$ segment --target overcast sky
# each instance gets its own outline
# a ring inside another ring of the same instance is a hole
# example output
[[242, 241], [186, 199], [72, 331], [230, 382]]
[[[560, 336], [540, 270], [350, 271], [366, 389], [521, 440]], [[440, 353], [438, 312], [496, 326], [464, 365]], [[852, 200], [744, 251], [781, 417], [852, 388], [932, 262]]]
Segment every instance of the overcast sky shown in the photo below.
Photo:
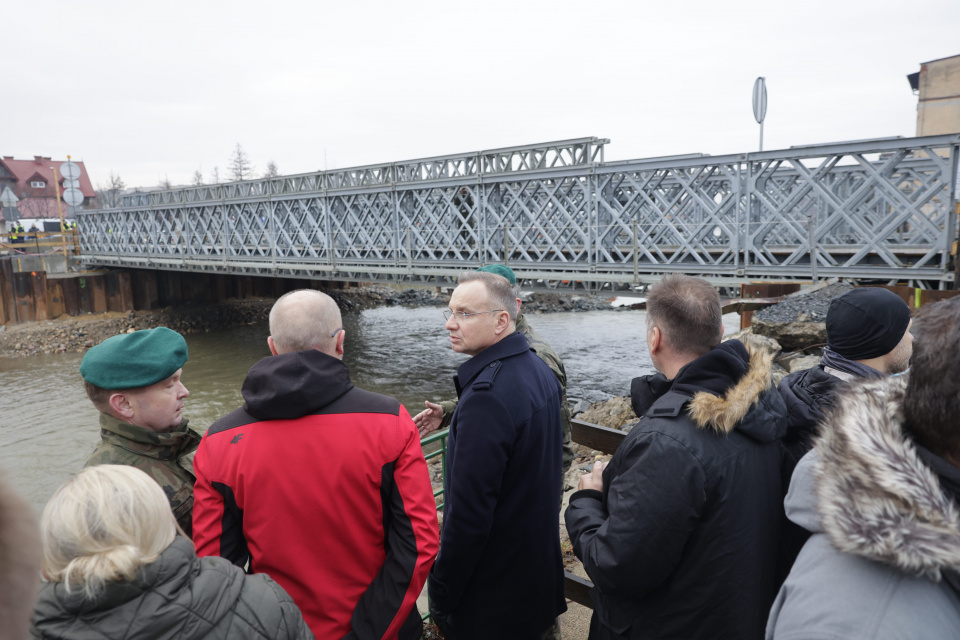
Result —
[[752, 151], [758, 147], [759, 128], [752, 116], [751, 93], [756, 76], [766, 76], [769, 99], [764, 148], [915, 134], [916, 100], [905, 78], [924, 62], [960, 53], [960, 0], [648, 1], [488, 0], [484, 2], [386, 2], [295, 0], [213, 2], [176, 0], [156, 2], [54, 0], [46, 3], [8, 2], [0, 17], [6, 54], [0, 153], [21, 158], [41, 155], [84, 160], [96, 186], [113, 170], [130, 186], [155, 186], [165, 177], [175, 184], [188, 184], [197, 168], [208, 178], [215, 165], [223, 176], [237, 142], [243, 146], [259, 174], [272, 159], [283, 175], [588, 136], [608, 137], [607, 161], [697, 152], [716, 154]]

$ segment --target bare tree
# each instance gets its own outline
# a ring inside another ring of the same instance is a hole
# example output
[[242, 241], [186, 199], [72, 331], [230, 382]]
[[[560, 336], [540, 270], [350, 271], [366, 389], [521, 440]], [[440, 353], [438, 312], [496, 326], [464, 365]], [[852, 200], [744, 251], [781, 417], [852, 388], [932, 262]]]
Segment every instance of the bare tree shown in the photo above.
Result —
[[211, 171], [211, 180], [212, 184], [220, 184], [221, 180], [218, 167], [215, 165]]
[[122, 194], [126, 187], [122, 179], [111, 171], [108, 180], [107, 184], [101, 183], [97, 189], [97, 196], [100, 201], [101, 206], [105, 208], [115, 208], [120, 206], [122, 202]]
[[169, 190], [173, 188], [168, 176], [165, 175], [158, 183], [158, 187], [163, 190]]
[[279, 172], [277, 167], [274, 161], [270, 160], [266, 165], [266, 169], [263, 175], [264, 178], [273, 178], [278, 176]]
[[194, 172], [192, 179], [192, 184], [195, 186], [203, 186], [204, 184], [202, 172], [199, 168]]
[[241, 145], [237, 143], [234, 154], [231, 158], [228, 168], [232, 178], [237, 181], [247, 180], [253, 177], [254, 167]]

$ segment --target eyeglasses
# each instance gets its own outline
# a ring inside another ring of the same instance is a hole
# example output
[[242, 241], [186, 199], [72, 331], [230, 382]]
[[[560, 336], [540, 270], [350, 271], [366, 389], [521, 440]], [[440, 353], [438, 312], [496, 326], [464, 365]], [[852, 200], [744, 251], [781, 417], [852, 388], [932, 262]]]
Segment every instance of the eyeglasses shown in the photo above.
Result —
[[331, 334], [331, 338], [335, 337], [338, 333], [344, 330], [343, 328], [339, 328]]
[[448, 310], [443, 312], [444, 317], [448, 322], [453, 316], [458, 321], [465, 321], [468, 317], [477, 315], [504, 311], [501, 309], [496, 309], [487, 311], [471, 313], [467, 313], [459, 311], [454, 311]]

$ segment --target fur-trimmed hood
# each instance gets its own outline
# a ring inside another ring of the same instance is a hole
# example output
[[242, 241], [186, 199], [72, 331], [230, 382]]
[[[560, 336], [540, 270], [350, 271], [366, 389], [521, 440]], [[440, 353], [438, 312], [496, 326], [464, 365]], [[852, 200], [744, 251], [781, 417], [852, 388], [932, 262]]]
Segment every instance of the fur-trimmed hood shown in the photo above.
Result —
[[[748, 357], [745, 373], [731, 386], [720, 395], [706, 391], [700, 391], [694, 394], [688, 408], [689, 414], [699, 428], [710, 428], [720, 434], [728, 434], [740, 423], [753, 406], [757, 404], [763, 392], [771, 389], [772, 383], [771, 373], [773, 354], [755, 349], [748, 344], [743, 346]], [[723, 344], [714, 351], [721, 350]]]
[[865, 381], [852, 384], [837, 401], [826, 417], [815, 447], [817, 459], [813, 467], [820, 526], [837, 550], [896, 567], [903, 572], [939, 580], [943, 571], [960, 569], [960, 522], [957, 505], [943, 490], [938, 475], [922, 460], [915, 443], [904, 434], [902, 406], [906, 385], [905, 377]]
[[[757, 350], [736, 340], [729, 340], [684, 366], [671, 381], [659, 373], [634, 379], [631, 385], [631, 402], [636, 415], [645, 416], [659, 399], [671, 393], [689, 397], [685, 410], [698, 428], [711, 430], [721, 435], [727, 435], [735, 429], [758, 441], [770, 442], [782, 436], [785, 429], [785, 408], [771, 381], [772, 354]], [[744, 420], [758, 404], [763, 405], [756, 413], [756, 419]]]

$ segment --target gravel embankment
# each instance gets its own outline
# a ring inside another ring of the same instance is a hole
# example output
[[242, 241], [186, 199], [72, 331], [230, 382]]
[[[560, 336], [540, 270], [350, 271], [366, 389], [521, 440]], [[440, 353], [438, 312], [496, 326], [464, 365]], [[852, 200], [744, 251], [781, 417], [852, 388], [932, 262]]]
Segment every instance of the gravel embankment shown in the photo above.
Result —
[[[838, 282], [813, 292], [797, 294], [786, 297], [782, 302], [760, 310], [753, 315], [755, 319], [770, 323], [786, 323], [798, 321], [815, 322], [825, 322], [827, 310], [832, 299], [854, 288], [852, 285], [842, 282]], [[804, 315], [808, 317], [801, 318]]]

